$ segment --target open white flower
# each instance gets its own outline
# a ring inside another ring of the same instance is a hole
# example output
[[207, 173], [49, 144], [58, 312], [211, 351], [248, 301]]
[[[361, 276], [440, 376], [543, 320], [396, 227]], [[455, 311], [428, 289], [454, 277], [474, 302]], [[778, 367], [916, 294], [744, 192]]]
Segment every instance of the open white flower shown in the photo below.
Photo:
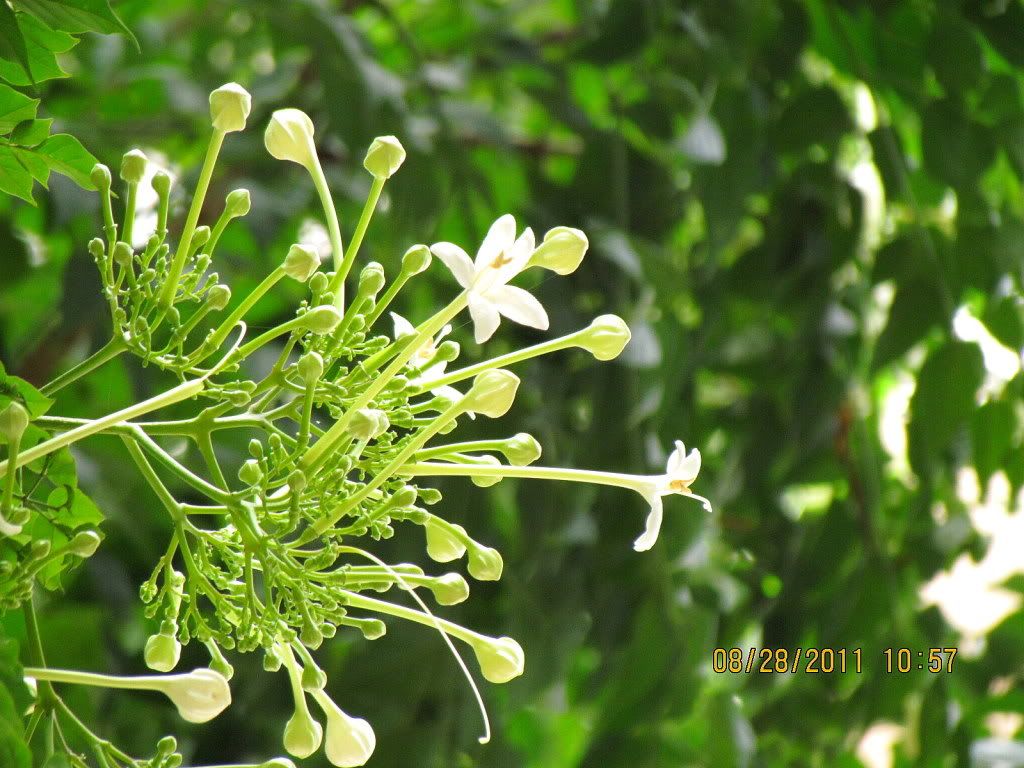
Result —
[[435, 243], [431, 248], [432, 253], [442, 260], [451, 271], [460, 285], [468, 291], [468, 306], [473, 320], [476, 343], [485, 343], [498, 327], [501, 315], [520, 324], [543, 330], [548, 329], [549, 319], [543, 307], [528, 291], [506, 284], [526, 268], [534, 251], [535, 239], [532, 230], [528, 227], [517, 240], [515, 219], [507, 213], [494, 222], [479, 249], [474, 262], [461, 247], [449, 242]]
[[711, 512], [710, 502], [705, 498], [690, 492], [690, 486], [696, 478], [701, 468], [701, 456], [699, 450], [694, 447], [687, 455], [684, 444], [680, 441], [675, 441], [676, 449], [669, 455], [665, 474], [654, 477], [640, 492], [652, 507], [647, 519], [644, 532], [634, 541], [634, 550], [639, 551], [649, 550], [657, 540], [663, 517], [663, 496], [676, 494], [686, 496], [699, 501], [707, 511]]

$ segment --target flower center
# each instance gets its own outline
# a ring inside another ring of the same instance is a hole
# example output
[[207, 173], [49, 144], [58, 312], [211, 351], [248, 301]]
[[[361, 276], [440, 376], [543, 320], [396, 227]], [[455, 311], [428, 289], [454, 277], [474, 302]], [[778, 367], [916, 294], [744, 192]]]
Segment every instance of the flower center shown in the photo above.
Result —
[[689, 485], [683, 481], [678, 479], [675, 479], [669, 482], [669, 488], [674, 491], [680, 493], [685, 493], [689, 491]]
[[511, 258], [506, 255], [506, 251], [502, 250], [492, 262], [489, 266], [494, 269], [498, 269], [511, 262]]

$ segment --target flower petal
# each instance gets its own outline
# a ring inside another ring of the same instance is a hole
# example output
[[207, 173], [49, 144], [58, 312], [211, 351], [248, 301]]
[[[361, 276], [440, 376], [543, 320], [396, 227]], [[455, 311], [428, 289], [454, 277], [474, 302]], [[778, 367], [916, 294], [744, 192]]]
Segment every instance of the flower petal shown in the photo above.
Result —
[[660, 495], [653, 494], [644, 494], [651, 506], [651, 509], [646, 520], [645, 530], [634, 542], [633, 547], [635, 551], [648, 551], [656, 543], [662, 522], [663, 516], [663, 505]]
[[397, 339], [404, 336], [413, 335], [416, 333], [415, 329], [409, 321], [400, 315], [394, 312], [390, 312], [394, 325], [394, 338]]
[[526, 268], [535, 248], [535, 237], [531, 228], [527, 227], [519, 238], [507, 249], [506, 254], [507, 263], [498, 269], [491, 285], [504, 285]]
[[446, 265], [463, 288], [468, 288], [474, 278], [474, 269], [472, 261], [462, 248], [450, 242], [439, 242], [431, 246], [430, 251]]
[[680, 460], [672, 473], [673, 478], [680, 480], [687, 484], [693, 481], [699, 473], [701, 466], [702, 459], [699, 450], [694, 447], [686, 457]]
[[675, 475], [676, 471], [686, 454], [685, 446], [681, 440], [674, 441], [675, 449], [667, 459], [666, 474], [671, 475]]
[[468, 298], [468, 307], [474, 323], [475, 339], [478, 344], [486, 342], [493, 334], [500, 324], [500, 315], [496, 306], [488, 300], [480, 296], [474, 292], [470, 292]]
[[516, 226], [514, 217], [510, 214], [505, 214], [497, 219], [491, 226], [479, 249], [474, 263], [477, 272], [489, 266], [502, 251], [506, 251], [514, 243]]
[[531, 327], [543, 330], [547, 329], [549, 325], [547, 313], [539, 301], [528, 292], [515, 286], [502, 285], [491, 288], [484, 296], [497, 307], [497, 311], [514, 322]]

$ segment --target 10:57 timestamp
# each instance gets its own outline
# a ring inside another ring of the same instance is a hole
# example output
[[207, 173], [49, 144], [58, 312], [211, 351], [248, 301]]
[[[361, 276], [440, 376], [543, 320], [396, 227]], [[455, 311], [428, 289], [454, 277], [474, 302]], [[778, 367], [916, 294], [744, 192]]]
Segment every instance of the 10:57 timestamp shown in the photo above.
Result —
[[888, 648], [883, 651], [885, 662], [885, 672], [890, 673], [908, 673], [914, 670], [926, 670], [935, 673], [944, 672], [951, 673], [953, 669], [953, 663], [958, 649], [954, 647], [945, 647], [914, 651], [908, 648]]

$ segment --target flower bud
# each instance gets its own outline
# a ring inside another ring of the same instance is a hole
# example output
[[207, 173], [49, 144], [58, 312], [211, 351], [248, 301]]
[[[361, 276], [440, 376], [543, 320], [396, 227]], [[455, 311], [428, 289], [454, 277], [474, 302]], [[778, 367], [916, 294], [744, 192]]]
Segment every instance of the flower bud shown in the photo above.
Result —
[[225, 211], [228, 216], [233, 218], [247, 215], [251, 208], [251, 198], [249, 190], [244, 188], [239, 188], [231, 192], [226, 196], [225, 203]]
[[539, 459], [542, 453], [542, 448], [538, 441], [531, 435], [527, 433], [518, 433], [506, 441], [504, 452], [510, 463], [516, 466], [527, 466]]
[[451, 362], [458, 358], [461, 351], [460, 345], [456, 342], [452, 340], [446, 340], [437, 346], [435, 353], [435, 360], [438, 362]]
[[324, 371], [324, 362], [322, 356], [314, 351], [303, 354], [297, 362], [297, 371], [307, 387], [314, 385], [321, 377]]
[[213, 127], [225, 133], [239, 131], [245, 128], [247, 118], [251, 109], [251, 97], [247, 90], [237, 83], [231, 82], [216, 89], [210, 93], [209, 99], [211, 119]]
[[324, 638], [321, 630], [313, 621], [306, 621], [304, 624], [300, 633], [300, 642], [309, 648], [316, 649], [322, 644]]
[[161, 689], [176, 706], [181, 717], [189, 722], [202, 723], [213, 719], [231, 703], [231, 694], [229, 685], [223, 675], [211, 669], [199, 668], [190, 673], [165, 677], [161, 682]]
[[394, 493], [390, 501], [392, 506], [397, 509], [401, 509], [411, 507], [415, 502], [419, 493], [415, 486], [407, 485]]
[[98, 533], [92, 530], [87, 530], [76, 533], [67, 546], [67, 551], [73, 555], [82, 558], [87, 558], [92, 556], [96, 551], [101, 542], [101, 538]]
[[283, 263], [284, 272], [290, 277], [300, 282], [306, 282], [317, 270], [320, 264], [320, 259], [315, 250], [300, 244], [292, 244]]
[[[470, 475], [471, 482], [475, 485], [483, 488], [490, 487], [500, 482], [502, 478], [500, 476], [484, 475]], [[496, 467], [501, 466], [501, 463], [496, 457], [488, 455], [477, 456], [476, 464], [486, 466]]]
[[561, 275], [569, 274], [576, 270], [588, 249], [589, 243], [585, 234], [580, 230], [568, 227], [560, 226], [552, 229], [547, 232], [542, 243], [534, 251], [529, 262], [529, 266], [539, 266], [553, 271]]
[[324, 745], [326, 757], [331, 764], [340, 768], [354, 768], [364, 765], [372, 755], [376, 744], [375, 734], [369, 723], [361, 718], [353, 718], [340, 709], [328, 695], [321, 694], [316, 697], [326, 717], [326, 737]]
[[110, 189], [112, 180], [110, 169], [102, 163], [98, 163], [93, 166], [90, 174], [90, 178], [94, 186], [103, 193]]
[[385, 635], [387, 628], [383, 621], [376, 619], [361, 619], [359, 622], [359, 628], [365, 639], [370, 641], [378, 639]]
[[9, 444], [19, 441], [30, 423], [30, 416], [26, 408], [16, 401], [11, 401], [0, 414], [0, 433]]
[[249, 459], [242, 464], [238, 471], [238, 477], [241, 482], [251, 486], [257, 485], [262, 479], [263, 473], [259, 463], [256, 459]]
[[123, 155], [120, 171], [120, 178], [125, 181], [131, 183], [137, 183], [141, 181], [144, 175], [148, 160], [145, 154], [137, 149], [133, 149]]
[[520, 381], [519, 377], [509, 371], [502, 369], [484, 371], [475, 377], [472, 387], [462, 400], [466, 410], [483, 414], [491, 418], [497, 418], [504, 415], [510, 408], [514, 400]]
[[337, 308], [331, 305], [320, 305], [308, 311], [302, 316], [306, 329], [316, 334], [324, 334], [329, 333], [337, 327], [342, 318]]
[[121, 267], [125, 268], [130, 267], [134, 253], [132, 248], [127, 242], [119, 241], [115, 243], [112, 255], [113, 261]]
[[385, 275], [382, 265], [377, 262], [370, 262], [361, 271], [358, 284], [358, 293], [363, 296], [375, 296], [383, 287], [385, 283]]
[[503, 561], [499, 552], [494, 548], [479, 546], [470, 546], [467, 568], [472, 577], [480, 581], [496, 581], [500, 579], [503, 569]]
[[301, 680], [301, 684], [304, 691], [311, 692], [322, 690], [326, 686], [327, 680], [326, 674], [317, 665], [308, 665], [302, 670]]
[[216, 284], [209, 289], [206, 294], [206, 302], [212, 311], [219, 311], [224, 309], [230, 301], [231, 295], [231, 290], [227, 285], [221, 284]]
[[396, 136], [382, 136], [374, 139], [369, 148], [364, 160], [364, 168], [378, 179], [386, 179], [391, 177], [403, 163], [406, 157], [406, 152]]
[[428, 246], [422, 244], [418, 244], [409, 248], [402, 257], [401, 268], [402, 272], [411, 275], [419, 274], [428, 268], [432, 260], [432, 255]]
[[301, 759], [308, 757], [319, 749], [323, 736], [322, 726], [303, 709], [297, 709], [286, 725], [283, 737], [283, 744], [288, 753]]
[[524, 670], [525, 656], [520, 644], [510, 637], [493, 638], [481, 637], [473, 641], [472, 645], [484, 678], [493, 683], [505, 683], [522, 674]]
[[310, 117], [300, 110], [292, 108], [288, 108], [275, 111], [267, 127], [264, 138], [266, 148], [271, 155], [277, 159], [295, 162], [309, 169], [313, 168], [316, 162], [316, 151], [313, 139], [314, 127]]
[[234, 673], [234, 668], [224, 657], [220, 655], [211, 659], [210, 666], [211, 669], [220, 674], [227, 680], [231, 680]]
[[169, 195], [171, 183], [170, 175], [166, 171], [160, 170], [155, 172], [150, 183], [155, 193], [162, 199], [166, 199]]
[[445, 574], [432, 580], [429, 586], [438, 604], [446, 606], [454, 605], [462, 602], [468, 598], [470, 590], [468, 583], [460, 574], [454, 572]]
[[[457, 536], [444, 524], [432, 518], [424, 526], [426, 537], [426, 547], [429, 557], [435, 561], [443, 563], [452, 561], [462, 557], [467, 549], [461, 538]], [[456, 524], [452, 526], [465, 537], [465, 529]]]
[[195, 251], [203, 247], [210, 239], [212, 233], [210, 227], [206, 225], [199, 225], [194, 231], [190, 245]]
[[630, 331], [624, 320], [615, 315], [608, 314], [599, 316], [593, 320], [590, 326], [580, 333], [577, 345], [591, 353], [597, 360], [606, 361], [613, 359], [618, 356], [629, 341], [631, 337]]
[[161, 757], [166, 757], [177, 751], [177, 741], [175, 737], [171, 736], [165, 736], [158, 741], [156, 748], [157, 755]]
[[289, 474], [288, 483], [291, 489], [297, 492], [301, 492], [307, 485], [307, 478], [304, 472], [299, 469], [295, 469]]
[[[31, 542], [30, 549], [29, 558], [33, 560], [42, 560], [48, 556], [53, 545], [49, 539], [36, 539]], [[14, 521], [19, 523], [22, 521]]]
[[146, 665], [151, 669], [162, 672], [169, 672], [177, 666], [180, 658], [181, 646], [174, 634], [161, 632], [150, 636], [145, 644], [144, 657]]
[[368, 408], [364, 408], [356, 411], [351, 420], [349, 428], [350, 433], [357, 439], [363, 441], [371, 440], [388, 429], [389, 423], [387, 415], [381, 410]]
[[297, 768], [294, 762], [287, 758], [281, 757], [273, 758], [260, 765], [259, 768]]
[[[0, 535], [11, 537], [19, 535], [21, 532], [23, 527], [23, 523], [16, 522], [15, 520], [9, 520], [0, 513]], [[0, 565], [7, 563], [8, 561], [0, 561]]]

